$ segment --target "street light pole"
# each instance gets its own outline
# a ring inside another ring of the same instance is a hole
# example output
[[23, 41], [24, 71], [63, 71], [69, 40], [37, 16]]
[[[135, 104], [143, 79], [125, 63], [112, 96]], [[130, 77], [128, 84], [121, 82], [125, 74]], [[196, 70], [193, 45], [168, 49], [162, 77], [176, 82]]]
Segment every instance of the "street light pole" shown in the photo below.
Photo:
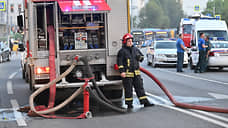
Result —
[[8, 5], [9, 7], [8, 3], [9, 4], [8, 0], [6, 0], [6, 4], [7, 2], [6, 7], [6, 23], [8, 26]]
[[214, 1], [213, 14], [214, 17], [215, 15], [215, 1]]

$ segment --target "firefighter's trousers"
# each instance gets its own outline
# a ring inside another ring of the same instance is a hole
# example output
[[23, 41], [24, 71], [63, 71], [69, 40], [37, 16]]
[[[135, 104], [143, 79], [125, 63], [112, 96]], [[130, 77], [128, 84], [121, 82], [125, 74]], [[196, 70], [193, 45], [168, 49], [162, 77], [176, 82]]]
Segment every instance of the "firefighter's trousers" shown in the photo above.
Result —
[[123, 83], [125, 91], [125, 103], [128, 105], [132, 105], [133, 101], [133, 87], [135, 88], [135, 92], [136, 92], [138, 99], [139, 97], [140, 104], [144, 104], [146, 102], [147, 98], [145, 94], [145, 91], [143, 85], [143, 81], [140, 75], [136, 75], [133, 77], [129, 77], [123, 78]]

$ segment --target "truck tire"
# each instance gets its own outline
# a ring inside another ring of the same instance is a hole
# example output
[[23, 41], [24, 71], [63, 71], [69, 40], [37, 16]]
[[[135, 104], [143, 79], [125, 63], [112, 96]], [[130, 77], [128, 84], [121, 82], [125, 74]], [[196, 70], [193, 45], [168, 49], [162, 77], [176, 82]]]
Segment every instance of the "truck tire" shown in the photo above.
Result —
[[147, 55], [147, 64], [150, 66], [152, 64], [149, 60], [153, 58], [151, 56], [147, 54], [146, 57]]
[[186, 68], [188, 67], [188, 64], [184, 64], [183, 67]]
[[7, 61], [10, 61], [10, 54], [8, 54]]
[[29, 81], [28, 74], [25, 70], [25, 82], [28, 83]]
[[23, 68], [22, 71], [22, 78], [25, 79], [25, 72]]
[[29, 88], [32, 92], [36, 89], [34, 87], [35, 81], [32, 74], [33, 74], [31, 67], [29, 67]]
[[4, 62], [3, 61], [3, 57], [1, 55], [0, 57], [0, 63]]
[[157, 67], [157, 63], [156, 65], [154, 58], [152, 62], [152, 67], [156, 68]]
[[195, 69], [195, 67], [192, 62], [192, 58], [190, 58], [189, 65], [190, 63], [190, 68], [191, 70]]
[[222, 71], [224, 67], [219, 67], [219, 69], [217, 70]]

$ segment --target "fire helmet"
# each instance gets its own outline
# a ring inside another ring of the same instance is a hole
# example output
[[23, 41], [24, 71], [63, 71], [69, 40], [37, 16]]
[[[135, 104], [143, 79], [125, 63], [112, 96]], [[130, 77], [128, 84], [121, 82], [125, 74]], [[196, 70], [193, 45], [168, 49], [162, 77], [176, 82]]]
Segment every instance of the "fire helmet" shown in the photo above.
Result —
[[124, 35], [122, 39], [122, 43], [125, 44], [126, 43], [128, 39], [133, 39], [133, 36], [129, 33], [128, 33]]

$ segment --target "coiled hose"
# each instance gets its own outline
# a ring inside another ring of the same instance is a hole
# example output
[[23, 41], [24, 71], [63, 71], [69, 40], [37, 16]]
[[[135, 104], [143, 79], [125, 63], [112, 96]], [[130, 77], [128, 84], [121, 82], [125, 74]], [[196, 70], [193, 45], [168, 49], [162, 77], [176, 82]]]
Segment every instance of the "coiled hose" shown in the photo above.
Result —
[[[93, 97], [102, 104], [111, 109], [118, 112], [122, 113], [126, 113], [127, 111], [127, 109], [115, 106], [111, 101], [106, 98], [100, 89], [97, 85], [95, 79], [90, 80], [92, 81], [93, 86], [95, 89], [97, 94], [95, 94], [89, 86], [88, 90]], [[88, 74], [87, 75], [88, 78], [90, 78], [94, 76], [90, 65], [89, 64], [87, 58], [84, 57], [84, 58], [79, 59], [84, 62], [85, 67], [84, 71], [87, 71]]]
[[153, 80], [157, 83], [157, 84], [163, 91], [168, 97], [172, 103], [178, 107], [190, 109], [193, 109], [200, 110], [213, 112], [228, 113], [228, 109], [222, 108], [213, 107], [205, 106], [191, 104], [181, 103], [175, 100], [172, 95], [160, 81], [151, 73], [145, 69], [141, 67], [140, 66], [140, 70], [147, 75]]
[[[83, 86], [82, 86], [78, 89], [68, 98], [63, 102], [55, 107], [47, 109], [47, 110], [38, 111], [35, 109], [34, 102], [35, 97], [39, 95], [42, 92], [50, 87], [50, 86], [59, 81], [66, 76], [74, 69], [76, 65], [76, 61], [73, 61], [72, 65], [63, 73], [58, 77], [44, 86], [45, 87], [40, 88], [33, 93], [30, 97], [29, 100], [30, 110], [41, 116], [48, 118], [59, 118], [72, 119], [76, 119], [77, 117], [75, 118], [69, 117], [65, 117], [51, 116], [45, 115], [43, 114], [48, 114], [57, 111], [62, 108], [68, 104], [75, 98], [83, 91]], [[98, 92], [99, 96], [98, 96], [93, 92], [91, 88], [89, 88], [89, 90], [94, 98], [107, 107], [108, 107], [115, 111], [123, 113], [127, 112], [127, 110], [126, 109], [117, 107], [110, 103], [112, 102], [108, 100], [97, 86], [95, 81], [93, 78], [92, 82], [95, 88], [97, 88], [96, 91]], [[85, 65], [85, 67], [83, 71], [87, 73], [87, 77], [89, 78], [93, 76], [93, 74], [90, 66], [89, 65], [87, 60], [86, 57], [83, 57], [78, 60], [82, 61]], [[105, 98], [105, 102], [104, 100]]]
[[62, 108], [69, 103], [83, 91], [82, 85], [79, 89], [78, 89], [67, 99], [62, 103], [58, 105], [55, 107], [45, 110], [40, 111], [36, 111], [34, 104], [34, 98], [42, 92], [50, 87], [50, 86], [59, 81], [66, 76], [73, 70], [76, 65], [76, 64], [75, 60], [70, 67], [62, 74], [58, 77], [44, 86], [38, 89], [30, 96], [29, 101], [30, 109], [34, 112], [39, 115], [51, 113], [56, 111]]

